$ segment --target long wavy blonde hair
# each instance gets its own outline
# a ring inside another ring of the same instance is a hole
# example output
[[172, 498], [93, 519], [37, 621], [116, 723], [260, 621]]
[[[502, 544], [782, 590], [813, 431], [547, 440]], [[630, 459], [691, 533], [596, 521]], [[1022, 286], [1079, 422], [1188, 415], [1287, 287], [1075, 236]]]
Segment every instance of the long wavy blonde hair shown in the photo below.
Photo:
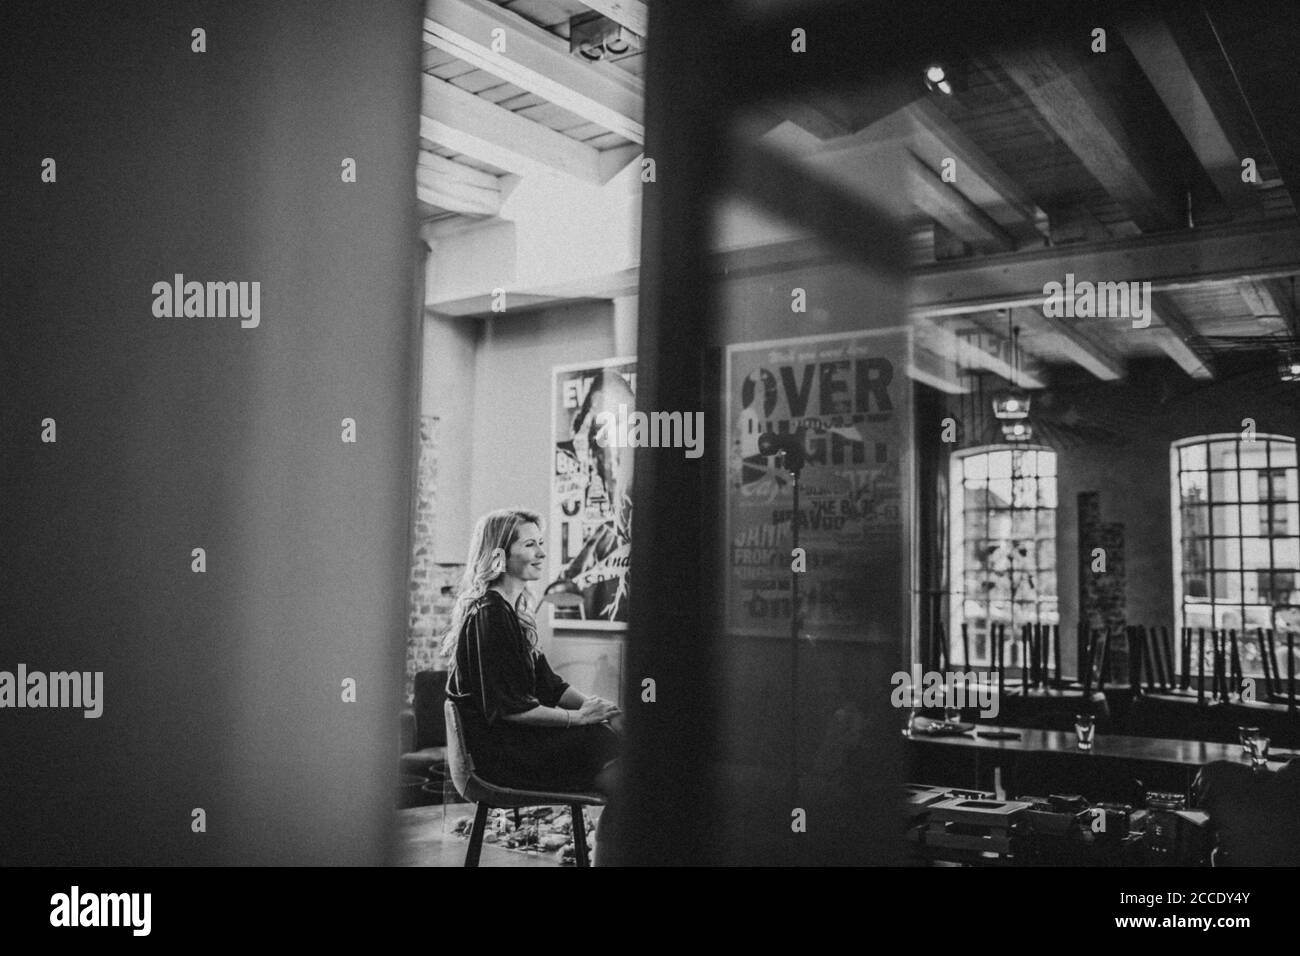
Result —
[[[481, 517], [473, 529], [464, 572], [458, 587], [449, 628], [442, 640], [441, 649], [454, 667], [460, 633], [471, 608], [504, 573], [505, 565], [494, 553], [499, 549], [507, 554], [517, 539], [519, 526], [529, 522], [540, 525], [541, 519], [537, 513], [519, 508], [507, 508], [493, 511]], [[532, 595], [525, 589], [518, 600], [515, 609], [531, 646], [535, 652], [537, 645], [536, 623], [531, 610]]]

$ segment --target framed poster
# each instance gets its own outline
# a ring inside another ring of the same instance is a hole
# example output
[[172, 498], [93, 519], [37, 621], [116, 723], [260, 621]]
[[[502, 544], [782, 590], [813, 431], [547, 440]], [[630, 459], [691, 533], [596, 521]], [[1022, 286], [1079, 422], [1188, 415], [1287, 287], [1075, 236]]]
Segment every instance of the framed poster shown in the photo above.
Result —
[[634, 449], [596, 442], [601, 413], [618, 414], [619, 405], [635, 408], [636, 359], [624, 357], [553, 368], [553, 459], [551, 471], [552, 492], [549, 539], [550, 577], [542, 598], [551, 606], [552, 626], [593, 629], [626, 629], [628, 619], [630, 537], [632, 524], [632, 490]]
[[[800, 573], [805, 637], [896, 642], [910, 624], [905, 489], [910, 461], [905, 465], [910, 424], [909, 337], [906, 329], [896, 328], [732, 345], [726, 351], [725, 401], [728, 456], [726, 491], [726, 620], [729, 633], [786, 637], [790, 632], [794, 521], [798, 523], [803, 569]], [[800, 434], [806, 459], [799, 483], [800, 513], [793, 515], [793, 490], [789, 472], [778, 466], [778, 457], [759, 453], [760, 435]]]

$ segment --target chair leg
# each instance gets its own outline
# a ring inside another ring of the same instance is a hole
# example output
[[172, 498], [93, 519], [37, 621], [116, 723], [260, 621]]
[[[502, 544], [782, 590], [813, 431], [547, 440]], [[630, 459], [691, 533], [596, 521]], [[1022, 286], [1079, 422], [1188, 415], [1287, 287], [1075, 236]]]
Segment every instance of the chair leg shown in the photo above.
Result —
[[480, 802], [477, 807], [464, 866], [468, 868], [478, 867], [489, 808], [486, 802]]
[[590, 867], [585, 827], [585, 817], [582, 805], [574, 803], [571, 807], [572, 829], [574, 839], [576, 863], [577, 867]]

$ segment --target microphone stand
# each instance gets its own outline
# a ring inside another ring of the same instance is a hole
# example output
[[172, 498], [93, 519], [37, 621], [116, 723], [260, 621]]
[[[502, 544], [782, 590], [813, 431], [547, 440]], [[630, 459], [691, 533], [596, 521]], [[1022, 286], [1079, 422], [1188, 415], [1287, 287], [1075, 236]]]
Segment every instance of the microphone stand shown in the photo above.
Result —
[[[791, 661], [790, 696], [791, 712], [789, 785], [790, 808], [799, 808], [798, 683], [799, 643], [803, 622], [803, 613], [799, 574], [791, 560], [791, 608], [790, 613]], [[805, 461], [804, 428], [799, 428], [793, 433], [774, 434], [769, 432], [759, 437], [758, 450], [763, 455], [777, 455], [777, 467], [789, 473], [792, 487], [791, 535], [792, 553], [799, 548], [800, 496], [800, 480]], [[791, 842], [792, 862], [798, 862], [797, 843]]]
[[[795, 570], [792, 558], [791, 565], [791, 607], [790, 622], [791, 644], [791, 686], [790, 690], [791, 708], [790, 777], [789, 784], [792, 809], [799, 806], [798, 687], [799, 643], [803, 620], [800, 583], [800, 573]], [[791, 478], [792, 498], [792, 551], [799, 549], [800, 493], [800, 481], [803, 464], [800, 456], [792, 463], [789, 455], [783, 452], [780, 457], [781, 466], [789, 472]]]

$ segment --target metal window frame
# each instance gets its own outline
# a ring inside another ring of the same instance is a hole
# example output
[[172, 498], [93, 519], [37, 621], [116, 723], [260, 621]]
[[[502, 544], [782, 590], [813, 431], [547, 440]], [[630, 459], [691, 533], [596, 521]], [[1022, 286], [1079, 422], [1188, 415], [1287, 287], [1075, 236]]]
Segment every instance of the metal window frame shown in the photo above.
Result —
[[[1015, 507], [1015, 454], [1027, 452], [1046, 453], [1056, 457], [1058, 452], [1048, 446], [993, 444], [960, 450], [951, 456], [950, 488], [956, 489], [957, 496], [952, 499], [951, 509], [954, 520], [950, 521], [950, 562], [957, 564], [961, 571], [960, 588], [955, 574], [950, 571], [952, 581], [951, 594], [955, 598], [950, 609], [950, 632], [948, 636], [950, 653], [961, 646], [960, 624], [967, 620], [964, 607], [968, 598], [965, 588], [966, 577], [970, 573], [965, 561], [965, 550], [969, 542], [965, 528], [967, 478], [964, 465], [973, 458], [1005, 451], [1013, 454], [1012, 502], [1009, 508], [990, 508], [986, 497], [983, 511], [986, 516], [986, 528], [992, 526], [987, 517], [996, 512], [1005, 511], [1013, 514], [1017, 512], [1028, 512], [1034, 515], [1032, 538], [1035, 544], [1033, 567], [1036, 576], [1049, 569], [1054, 575], [1059, 571], [1055, 562], [1050, 568], [1042, 567], [1038, 560], [1037, 541], [1048, 539], [1038, 537], [1039, 513], [1051, 513], [1052, 541], [1055, 548], [1058, 538], [1056, 524], [1057, 507], [1039, 507], [1038, 483], [1048, 477], [1056, 485], [1058, 474], [1047, 476], [1035, 473], [1035, 505], [1028, 507]], [[1043, 621], [1043, 599], [1040, 594], [1031, 602], [1009, 601], [1012, 611], [1009, 626], [1014, 636], [1017, 625], [1048, 623], [1059, 624], [1059, 593], [1052, 598], [1057, 606], [1055, 621]], [[1019, 621], [1016, 617], [1016, 604], [1033, 604], [1033, 616]], [[976, 601], [983, 607], [985, 620], [991, 620], [991, 597], [976, 597]], [[991, 646], [988, 657], [982, 658], [972, 654], [972, 664], [991, 665]], [[982, 540], [991, 541], [995, 540], [987, 534]], [[1001, 540], [1009, 542], [1017, 540], [1009, 537]], [[960, 548], [961, 558], [956, 557]]]
[[[1237, 433], [1214, 433], [1181, 439], [1171, 443], [1174, 506], [1171, 515], [1175, 539], [1175, 616], [1177, 630], [1187, 625], [1187, 607], [1192, 604], [1207, 605], [1211, 608], [1211, 629], [1219, 629], [1214, 623], [1220, 608], [1238, 611], [1242, 622], [1238, 630], [1243, 642], [1249, 643], [1249, 629], [1246, 624], [1246, 608], [1268, 607], [1269, 627], [1278, 631], [1277, 615], [1279, 607], [1300, 609], [1300, 601], [1285, 605], [1246, 602], [1245, 576], [1248, 571], [1269, 574], [1270, 580], [1278, 573], [1300, 574], [1300, 568], [1278, 568], [1276, 558], [1276, 537], [1284, 537], [1300, 541], [1300, 528], [1282, 536], [1246, 535], [1244, 531], [1244, 513], [1242, 451], [1243, 440]], [[1193, 536], [1190, 540], [1206, 542], [1208, 560], [1207, 577], [1207, 596], [1203, 599], [1189, 599], [1185, 589], [1186, 569], [1183, 549], [1188, 540], [1184, 527], [1182, 475], [1198, 472], [1206, 475], [1207, 535]], [[1214, 523], [1215, 504], [1212, 474], [1235, 472], [1237, 491], [1234, 501], [1218, 502], [1220, 506], [1236, 507], [1236, 534], [1216, 534]], [[1295, 471], [1300, 482], [1300, 457], [1295, 465], [1273, 468], [1275, 445], [1292, 446], [1300, 456], [1300, 445], [1293, 437], [1271, 433], [1256, 434], [1254, 442], [1265, 444], [1265, 461], [1263, 469], [1249, 469], [1261, 474]], [[1263, 537], [1269, 542], [1269, 568], [1245, 568], [1245, 540]], [[1210, 444], [1232, 441], [1235, 445], [1235, 468], [1214, 468], [1209, 453]], [[1235, 601], [1217, 600], [1216, 574], [1235, 573], [1238, 579], [1239, 599]], [[1215, 541], [1238, 541], [1237, 568], [1219, 567], [1215, 551]], [[1181, 450], [1204, 445], [1206, 458], [1205, 469], [1183, 469]], [[1300, 504], [1300, 501], [1270, 498], [1267, 505], [1270, 512], [1275, 505]], [[1263, 676], [1260, 670], [1244, 676]]]

